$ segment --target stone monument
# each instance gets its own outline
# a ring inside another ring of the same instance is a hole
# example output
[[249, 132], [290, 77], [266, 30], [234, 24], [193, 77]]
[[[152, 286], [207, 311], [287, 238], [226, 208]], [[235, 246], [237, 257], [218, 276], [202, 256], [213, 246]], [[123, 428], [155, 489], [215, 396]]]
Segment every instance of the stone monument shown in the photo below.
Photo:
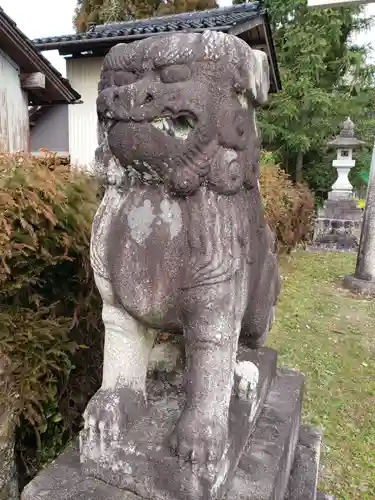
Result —
[[19, 491], [15, 455], [15, 436], [16, 426], [15, 409], [10, 402], [17, 401], [17, 396], [13, 391], [9, 373], [10, 365], [9, 359], [0, 352], [0, 396], [2, 403], [0, 410], [0, 500], [15, 500], [19, 499]]
[[[272, 324], [280, 286], [274, 238], [264, 218], [258, 180], [260, 147], [254, 108], [266, 102], [269, 88], [269, 72], [266, 54], [250, 49], [240, 38], [213, 31], [196, 34], [190, 33], [155, 37], [114, 47], [104, 59], [97, 101], [100, 145], [96, 155], [108, 185], [92, 226], [91, 262], [102, 299], [105, 342], [102, 386], [86, 408], [79, 446], [72, 446], [24, 490], [22, 500], [113, 499], [126, 500], [315, 499], [321, 435], [316, 431], [300, 426], [303, 378], [298, 372], [276, 369], [276, 352], [262, 347]], [[154, 343], [158, 332], [170, 332], [173, 344]]]
[[356, 250], [359, 244], [362, 220], [363, 215], [362, 210], [358, 208], [353, 193], [353, 188], [349, 180], [349, 176], [350, 170], [354, 167], [356, 162], [353, 155], [355, 151], [363, 146], [364, 142], [357, 139], [355, 135], [355, 126], [351, 119], [347, 118], [343, 124], [339, 135], [332, 141], [328, 142], [328, 147], [335, 150], [338, 154], [332, 164], [337, 170], [338, 177], [332, 188], [324, 205], [318, 212], [318, 216], [316, 220], [314, 238], [314, 244], [319, 247], [323, 247], [338, 250]]

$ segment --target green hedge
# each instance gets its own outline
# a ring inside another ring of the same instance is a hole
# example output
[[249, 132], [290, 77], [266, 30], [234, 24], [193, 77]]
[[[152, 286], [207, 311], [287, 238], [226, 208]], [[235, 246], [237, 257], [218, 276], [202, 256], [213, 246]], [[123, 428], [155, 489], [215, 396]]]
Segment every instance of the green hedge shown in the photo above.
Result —
[[[49, 155], [41, 161], [20, 156], [0, 155], [0, 351], [10, 362], [7, 377], [7, 389], [2, 391], [0, 404], [16, 404], [19, 423], [17, 446], [21, 467], [26, 476], [32, 476], [42, 463], [60, 449], [77, 430], [82, 413], [89, 397], [96, 390], [100, 377], [102, 333], [100, 318], [100, 302], [92, 280], [89, 262], [89, 243], [92, 219], [98, 203], [98, 186], [95, 180], [70, 169]], [[81, 345], [95, 349], [79, 349]]]

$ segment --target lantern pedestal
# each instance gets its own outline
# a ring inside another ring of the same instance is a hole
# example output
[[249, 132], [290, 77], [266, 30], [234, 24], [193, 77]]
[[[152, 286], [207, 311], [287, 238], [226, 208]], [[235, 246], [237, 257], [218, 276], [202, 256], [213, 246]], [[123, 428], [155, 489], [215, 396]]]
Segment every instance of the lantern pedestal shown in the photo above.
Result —
[[338, 176], [336, 182], [333, 184], [332, 189], [328, 196], [328, 200], [340, 200], [344, 199], [348, 200], [353, 199], [353, 188], [349, 180], [349, 175], [350, 171], [355, 165], [355, 160], [351, 159], [346, 159], [338, 158], [332, 162], [333, 167], [335, 167], [337, 171]]
[[315, 222], [314, 241], [314, 245], [320, 248], [345, 251], [357, 251], [359, 246], [363, 214], [363, 211], [357, 207], [357, 202], [353, 199], [338, 198], [326, 200], [324, 207], [318, 211], [318, 216]]

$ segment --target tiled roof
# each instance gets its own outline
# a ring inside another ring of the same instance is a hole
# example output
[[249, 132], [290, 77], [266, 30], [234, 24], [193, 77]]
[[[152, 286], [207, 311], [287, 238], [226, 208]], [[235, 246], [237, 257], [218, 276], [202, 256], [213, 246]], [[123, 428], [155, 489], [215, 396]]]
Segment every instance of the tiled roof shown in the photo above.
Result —
[[226, 31], [240, 24], [248, 22], [257, 17], [264, 15], [265, 11], [258, 1], [227, 7], [166, 16], [147, 19], [92, 26], [88, 32], [80, 34], [71, 34], [63, 36], [55, 36], [32, 40], [38, 50], [52, 50], [75, 45], [91, 45], [111, 43], [116, 39], [116, 42], [146, 37], [155, 34], [178, 32], [189, 30], [200, 31], [207, 29], [214, 29], [222, 31]]

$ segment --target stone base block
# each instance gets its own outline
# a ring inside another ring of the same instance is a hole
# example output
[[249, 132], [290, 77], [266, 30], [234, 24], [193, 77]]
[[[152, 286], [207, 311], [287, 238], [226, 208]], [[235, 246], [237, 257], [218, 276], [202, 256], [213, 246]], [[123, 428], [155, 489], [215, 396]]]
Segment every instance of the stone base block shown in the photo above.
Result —
[[323, 207], [318, 210], [318, 216], [319, 218], [335, 220], [361, 221], [363, 217], [363, 211], [357, 207], [357, 203], [355, 199], [346, 199], [328, 200], [325, 202]]
[[[192, 467], [190, 463], [182, 462], [170, 453], [167, 443], [168, 438], [174, 428], [185, 402], [181, 376], [150, 381], [148, 389], [149, 406], [146, 412], [125, 432], [119, 438], [118, 442], [103, 450], [101, 446], [92, 445], [92, 439], [84, 431], [81, 436], [83, 455], [83, 471], [86, 476], [101, 480], [119, 488], [128, 490], [146, 499], [159, 500], [195, 500], [221, 498], [228, 487], [235, 472], [243, 450], [254, 427], [276, 373], [276, 353], [268, 348], [257, 351], [243, 348], [239, 350], [235, 384], [230, 409], [228, 446], [219, 464], [200, 467], [197, 463]], [[255, 366], [258, 375], [254, 387], [250, 387], [249, 382], [245, 377], [241, 379], [241, 371]]]
[[[286, 495], [289, 500], [306, 500], [311, 497], [295, 497], [297, 470], [303, 470], [305, 484], [307, 476], [311, 478], [315, 477], [318, 459], [302, 466], [298, 458], [303, 456], [298, 450], [308, 448], [312, 450], [313, 446], [309, 440], [311, 435], [303, 427], [300, 431], [300, 420], [303, 386], [303, 378], [299, 373], [284, 370], [279, 372], [270, 389], [267, 397], [234, 475], [227, 493], [222, 497], [228, 500], [283, 500]], [[55, 500], [132, 500], [155, 499], [153, 494], [143, 497], [127, 490], [111, 486], [98, 479], [88, 478], [83, 472], [79, 458], [78, 445], [71, 447], [27, 486], [22, 495], [22, 500], [44, 500], [48, 498]], [[183, 484], [173, 497], [166, 494], [165, 498], [184, 499]], [[298, 438], [300, 441], [295, 454]], [[314, 447], [318, 455], [318, 446]], [[292, 477], [289, 475], [293, 467]], [[288, 484], [292, 490], [288, 492]]]
[[232, 487], [227, 496], [227, 500], [283, 500], [287, 492], [288, 484], [299, 434], [303, 389], [303, 376], [296, 372], [284, 370], [279, 373], [272, 386], [261, 414], [258, 419], [256, 427], [247, 444], [246, 449], [242, 457], [233, 482]]
[[360, 239], [363, 215], [363, 211], [357, 207], [355, 199], [329, 199], [318, 212], [318, 216], [315, 221], [314, 238], [314, 245], [321, 249], [344, 251], [352, 251], [358, 249]]
[[300, 429], [298, 445], [297, 444], [294, 463], [290, 477], [288, 491], [285, 500], [316, 500], [320, 458], [320, 452], [322, 437], [321, 432], [308, 426], [303, 425]]
[[375, 281], [371, 281], [363, 280], [351, 275], [347, 275], [344, 279], [342, 283], [345, 288], [357, 294], [369, 297], [375, 297]]
[[130, 492], [118, 489], [98, 480], [87, 478], [83, 475], [80, 462], [78, 442], [67, 448], [65, 452], [46, 469], [39, 474], [32, 482], [27, 485], [22, 494], [21, 499], [24, 500], [141, 500], [137, 496]]
[[19, 494], [17, 474], [14, 455], [15, 433], [15, 421], [13, 412], [3, 408], [0, 411], [0, 500], [19, 500]]
[[314, 245], [321, 249], [344, 251], [353, 251], [358, 250], [361, 232], [362, 221], [357, 221], [341, 219], [337, 219], [317, 218], [315, 222], [314, 239]]

